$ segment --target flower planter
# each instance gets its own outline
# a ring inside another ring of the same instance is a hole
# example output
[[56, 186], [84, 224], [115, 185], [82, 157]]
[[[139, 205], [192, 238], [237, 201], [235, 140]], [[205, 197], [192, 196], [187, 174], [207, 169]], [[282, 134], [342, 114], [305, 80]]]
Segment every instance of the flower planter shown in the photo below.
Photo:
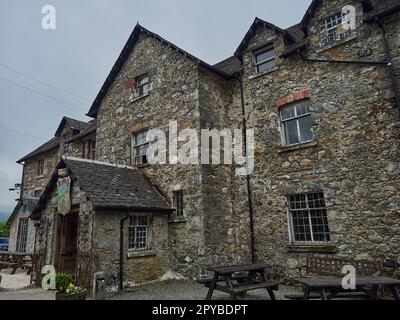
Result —
[[76, 294], [66, 294], [56, 293], [56, 300], [86, 300], [87, 291], [84, 292]]

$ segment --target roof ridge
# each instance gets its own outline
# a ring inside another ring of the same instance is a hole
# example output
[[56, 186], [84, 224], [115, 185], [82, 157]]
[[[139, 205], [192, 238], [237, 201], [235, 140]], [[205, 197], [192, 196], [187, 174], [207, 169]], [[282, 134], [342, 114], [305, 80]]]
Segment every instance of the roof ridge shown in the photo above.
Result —
[[76, 157], [69, 156], [63, 155], [62, 158], [62, 160], [73, 161], [98, 165], [102, 165], [110, 167], [114, 167], [124, 169], [137, 170], [137, 169], [131, 166], [118, 164], [114, 164], [109, 162], [104, 162], [96, 160], [93, 160]]

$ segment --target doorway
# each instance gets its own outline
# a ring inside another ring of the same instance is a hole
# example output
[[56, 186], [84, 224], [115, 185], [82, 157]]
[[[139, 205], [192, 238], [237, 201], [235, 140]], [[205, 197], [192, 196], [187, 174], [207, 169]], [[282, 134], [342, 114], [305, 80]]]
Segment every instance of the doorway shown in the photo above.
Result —
[[74, 275], [76, 269], [78, 242], [78, 221], [79, 208], [75, 208], [68, 214], [64, 216], [60, 214], [57, 215], [57, 242], [55, 260], [55, 265], [57, 273], [62, 273]]

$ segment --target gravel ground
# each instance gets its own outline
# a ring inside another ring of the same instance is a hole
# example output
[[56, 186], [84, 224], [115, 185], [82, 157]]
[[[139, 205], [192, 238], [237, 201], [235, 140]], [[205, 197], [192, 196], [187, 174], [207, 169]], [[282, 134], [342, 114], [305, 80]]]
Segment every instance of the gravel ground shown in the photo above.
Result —
[[[111, 293], [107, 294], [107, 299], [110, 300], [204, 300], [209, 290], [203, 286], [191, 281], [167, 281], [165, 282], [157, 283], [145, 285], [129, 289], [132, 292], [117, 293], [119, 294]], [[238, 297], [238, 299], [251, 300], [269, 300], [269, 297], [267, 297], [266, 290], [257, 290], [250, 292], [243, 297]], [[284, 286], [280, 286], [279, 291], [275, 292], [276, 298], [279, 300], [285, 300], [284, 295], [290, 293], [299, 293], [291, 287]], [[221, 292], [215, 291], [213, 296], [213, 300], [230, 300], [230, 295]]]

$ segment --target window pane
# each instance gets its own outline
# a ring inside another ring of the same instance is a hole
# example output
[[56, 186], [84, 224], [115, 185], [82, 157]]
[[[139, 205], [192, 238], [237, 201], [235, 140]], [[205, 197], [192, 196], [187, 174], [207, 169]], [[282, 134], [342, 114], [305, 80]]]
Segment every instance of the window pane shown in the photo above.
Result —
[[297, 120], [290, 120], [285, 122], [284, 121], [285, 140], [286, 144], [289, 145], [296, 144], [300, 142], [298, 135]]
[[258, 65], [257, 68], [258, 73], [260, 73], [268, 71], [275, 68], [276, 66], [276, 61], [274, 60], [272, 60], [265, 63]]
[[286, 120], [291, 119], [296, 117], [295, 110], [295, 106], [287, 106], [289, 107], [282, 108], [281, 113], [282, 120]]
[[256, 55], [256, 63], [260, 63], [261, 62], [272, 58], [275, 57], [275, 51], [273, 50], [270, 50], [263, 52]]
[[307, 99], [306, 101], [301, 102], [297, 104], [296, 105], [297, 116], [301, 116], [310, 113], [310, 103]]
[[313, 140], [312, 124], [312, 120], [311, 115], [300, 118], [299, 118], [300, 136], [300, 141], [303, 142], [309, 141]]

